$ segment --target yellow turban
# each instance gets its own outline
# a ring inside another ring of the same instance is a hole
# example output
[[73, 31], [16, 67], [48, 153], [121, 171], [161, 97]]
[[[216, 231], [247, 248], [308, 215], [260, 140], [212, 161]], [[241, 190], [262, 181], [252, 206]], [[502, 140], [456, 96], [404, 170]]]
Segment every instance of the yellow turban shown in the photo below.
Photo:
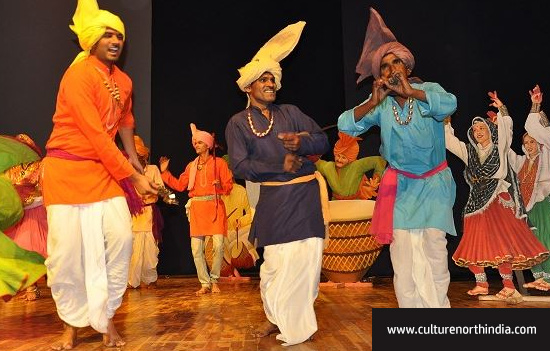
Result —
[[279, 62], [287, 56], [294, 48], [298, 42], [306, 22], [300, 21], [287, 26], [265, 43], [248, 64], [238, 70], [240, 77], [237, 81], [237, 84], [242, 91], [260, 77], [263, 73], [268, 72], [275, 76], [276, 91], [281, 88], [282, 69]]
[[107, 27], [111, 28], [121, 33], [125, 40], [125, 29], [122, 20], [117, 16], [105, 10], [100, 10], [96, 0], [78, 0], [77, 7], [73, 16], [73, 25], [69, 25], [70, 29], [78, 36], [79, 43], [83, 51], [78, 54], [71, 65], [76, 63], [84, 59], [90, 55], [90, 51], [94, 44], [96, 44], [105, 32]]
[[134, 139], [137, 155], [144, 158], [148, 158], [149, 156], [149, 148], [146, 147], [143, 141], [138, 135], [134, 135]]

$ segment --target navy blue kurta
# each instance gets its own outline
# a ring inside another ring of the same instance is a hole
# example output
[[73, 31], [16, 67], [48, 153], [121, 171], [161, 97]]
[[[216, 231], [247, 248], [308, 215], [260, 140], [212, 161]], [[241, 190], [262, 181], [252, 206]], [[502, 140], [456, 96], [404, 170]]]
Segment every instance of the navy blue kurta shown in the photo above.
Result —
[[[330, 150], [328, 139], [316, 122], [293, 105], [270, 105], [273, 115], [273, 128], [265, 137], [258, 137], [252, 131], [247, 118], [250, 109], [254, 128], [261, 133], [268, 129], [269, 121], [263, 116], [258, 108], [252, 107], [235, 114], [228, 123], [225, 133], [231, 167], [235, 178], [258, 182], [272, 181], [285, 182], [301, 176], [313, 174], [316, 168], [313, 162], [306, 158], [307, 155], [322, 155]], [[253, 244], [256, 238], [258, 247], [295, 241], [313, 237], [324, 238], [325, 234], [319, 194], [319, 185], [315, 180], [310, 182], [279, 186], [261, 186], [259, 199], [250, 232], [249, 241]], [[283, 142], [276, 137], [279, 132], [309, 132], [308, 136], [301, 136], [301, 145], [296, 154], [303, 157], [304, 163], [296, 173], [284, 172], [283, 167], [285, 155], [290, 152], [283, 147]]]

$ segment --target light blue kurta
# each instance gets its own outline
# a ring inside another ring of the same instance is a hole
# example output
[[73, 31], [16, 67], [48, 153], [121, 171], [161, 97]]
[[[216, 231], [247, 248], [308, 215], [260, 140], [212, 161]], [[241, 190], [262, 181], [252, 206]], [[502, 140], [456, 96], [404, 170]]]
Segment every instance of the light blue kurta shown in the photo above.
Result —
[[[354, 119], [354, 109], [347, 110], [340, 115], [338, 121], [338, 130], [354, 136], [360, 135], [373, 126], [379, 126], [381, 131], [381, 139], [380, 154], [387, 160], [390, 167], [416, 175], [420, 175], [431, 170], [446, 160], [444, 126], [443, 119], [456, 111], [457, 104], [455, 95], [446, 92], [438, 83], [425, 82], [420, 84], [411, 84], [413, 88], [426, 91], [427, 103], [414, 99], [412, 119], [408, 125], [399, 125], [395, 119], [392, 106], [396, 107], [400, 120], [406, 120], [409, 110], [407, 102], [402, 109], [393, 97], [389, 96], [356, 123]], [[394, 229], [411, 229], [436, 228], [456, 236], [453, 214], [453, 209], [456, 193], [456, 186], [450, 169], [447, 168], [435, 175], [424, 179], [412, 179], [399, 174], [394, 214]]]

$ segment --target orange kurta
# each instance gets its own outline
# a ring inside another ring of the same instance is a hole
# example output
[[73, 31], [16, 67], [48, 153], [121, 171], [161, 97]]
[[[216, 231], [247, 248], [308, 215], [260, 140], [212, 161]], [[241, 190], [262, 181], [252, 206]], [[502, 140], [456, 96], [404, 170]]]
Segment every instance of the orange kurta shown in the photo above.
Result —
[[[196, 177], [193, 188], [189, 190], [189, 195], [191, 203], [189, 219], [190, 223], [190, 236], [210, 236], [216, 234], [220, 234], [227, 235], [227, 227], [226, 212], [224, 202], [219, 197], [208, 200], [200, 200], [201, 197], [212, 195], [225, 195], [229, 194], [232, 188], [233, 180], [232, 174], [227, 165], [226, 161], [221, 158], [216, 158], [215, 163], [213, 157], [209, 157], [206, 163], [202, 165], [201, 170], [197, 169]], [[188, 186], [191, 167], [196, 167], [196, 162], [191, 162], [177, 179], [168, 171], [162, 172], [162, 178], [165, 184], [177, 191], [184, 191]], [[215, 179], [220, 179], [220, 186], [216, 188], [212, 184]], [[214, 168], [216, 169], [215, 175]]]
[[[114, 139], [119, 128], [134, 128], [134, 120], [132, 109], [132, 83], [130, 78], [117, 67], [113, 66], [112, 72], [93, 55], [68, 68], [61, 81], [56, 104], [56, 111], [53, 117], [53, 130], [46, 145], [46, 150], [58, 149], [85, 159], [81, 162], [46, 156], [43, 160], [43, 193], [45, 205], [60, 204], [75, 204], [90, 203], [125, 195], [118, 181], [131, 175], [135, 170], [115, 144]], [[120, 104], [116, 100], [105, 84], [113, 88], [118, 85]]]

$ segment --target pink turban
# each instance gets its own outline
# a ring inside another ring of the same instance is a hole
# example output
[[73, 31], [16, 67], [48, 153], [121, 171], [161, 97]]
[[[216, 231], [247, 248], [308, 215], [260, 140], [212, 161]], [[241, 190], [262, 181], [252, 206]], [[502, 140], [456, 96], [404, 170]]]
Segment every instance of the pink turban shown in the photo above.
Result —
[[201, 141], [206, 144], [209, 149], [211, 149], [214, 145], [214, 138], [210, 133], [203, 131], [197, 129], [195, 124], [191, 123], [190, 125], [192, 133], [192, 140], [197, 140]]
[[412, 70], [415, 64], [414, 57], [410, 51], [403, 45], [399, 43], [394, 35], [386, 25], [381, 17], [376, 10], [370, 7], [370, 18], [367, 28], [361, 56], [356, 66], [356, 72], [360, 75], [356, 82], [359, 83], [364, 79], [372, 75], [377, 79], [380, 77], [380, 64], [382, 57], [389, 53], [393, 53], [403, 61], [407, 68]]
[[406, 67], [411, 70], [413, 69], [415, 64], [414, 57], [410, 51], [404, 46], [398, 42], [396, 41], [384, 44], [377, 49], [372, 58], [371, 68], [373, 76], [377, 79], [380, 77], [380, 64], [383, 57], [388, 53], [392, 53], [403, 61]]
[[335, 143], [334, 150], [334, 154], [342, 154], [351, 162], [356, 160], [359, 152], [358, 140], [361, 140], [361, 138], [351, 136], [342, 132], [338, 132], [339, 140]]

